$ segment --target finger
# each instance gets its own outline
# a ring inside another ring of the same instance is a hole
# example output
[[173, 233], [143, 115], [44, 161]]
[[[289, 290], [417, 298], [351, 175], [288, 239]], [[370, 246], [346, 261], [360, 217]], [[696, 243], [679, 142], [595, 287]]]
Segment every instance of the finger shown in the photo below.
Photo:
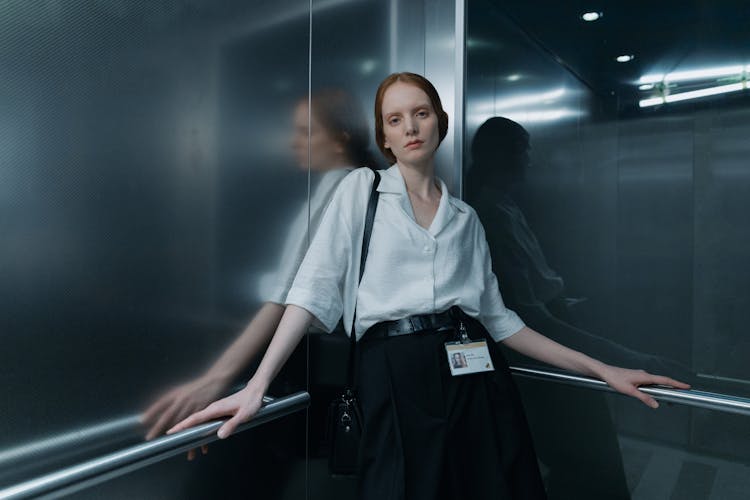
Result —
[[172, 424], [179, 419], [177, 415], [179, 407], [177, 405], [173, 405], [165, 411], [162, 414], [154, 425], [150, 429], [146, 437], [146, 440], [151, 440], [161, 433]]
[[239, 412], [237, 414], [222, 425], [217, 434], [220, 439], [224, 439], [233, 433], [238, 426], [248, 420], [245, 413]]
[[669, 386], [682, 389], [688, 389], [691, 387], [690, 384], [685, 383], [669, 377], [663, 376], [654, 376], [654, 380], [655, 380], [657, 384]]
[[152, 422], [155, 418], [162, 413], [164, 409], [169, 407], [173, 400], [173, 398], [165, 396], [161, 398], [148, 407], [141, 415], [141, 421], [145, 423]]
[[189, 416], [176, 424], [165, 433], [168, 434], [172, 434], [187, 429], [205, 421], [210, 419], [204, 418], [203, 412], [198, 412]]
[[163, 413], [159, 420], [153, 427], [155, 434], [164, 433], [167, 428], [184, 419], [193, 413], [190, 408], [188, 402], [177, 402], [175, 401], [169, 409]]
[[194, 460], [196, 455], [195, 449], [189, 449], [187, 453], [187, 460], [190, 461]]
[[216, 404], [220, 402], [215, 402], [204, 409], [191, 415], [180, 422], [167, 431], [167, 434], [171, 434], [192, 427], [201, 423], [221, 417], [234, 414], [233, 410], [224, 404]]
[[208, 452], [208, 445], [206, 444], [201, 446], [201, 451], [203, 455], [206, 455]]
[[631, 394], [638, 399], [651, 408], [655, 409], [659, 407], [658, 402], [654, 398], [647, 394], [639, 390], [634, 388], [633, 392]]

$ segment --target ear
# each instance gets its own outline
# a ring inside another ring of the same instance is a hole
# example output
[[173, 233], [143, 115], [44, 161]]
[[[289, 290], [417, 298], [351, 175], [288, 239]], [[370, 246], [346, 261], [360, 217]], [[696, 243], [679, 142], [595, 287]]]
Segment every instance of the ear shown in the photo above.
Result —
[[383, 143], [384, 148], [389, 149], [390, 149], [390, 147], [389, 143], [387, 139], [384, 139], [384, 145]]

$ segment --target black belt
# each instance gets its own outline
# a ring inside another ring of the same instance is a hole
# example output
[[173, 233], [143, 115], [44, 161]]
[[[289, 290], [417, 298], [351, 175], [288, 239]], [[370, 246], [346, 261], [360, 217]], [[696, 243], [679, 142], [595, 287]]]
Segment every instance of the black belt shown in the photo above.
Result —
[[455, 329], [458, 321], [464, 313], [457, 307], [455, 306], [441, 313], [426, 314], [409, 316], [396, 320], [380, 322], [370, 327], [364, 335], [363, 340], [397, 336], [409, 334], [417, 332], [440, 331]]

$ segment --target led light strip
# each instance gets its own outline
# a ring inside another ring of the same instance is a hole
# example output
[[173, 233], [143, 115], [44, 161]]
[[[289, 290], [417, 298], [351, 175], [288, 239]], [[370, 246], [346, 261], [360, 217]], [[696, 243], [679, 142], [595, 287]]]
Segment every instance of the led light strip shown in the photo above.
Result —
[[747, 81], [743, 80], [742, 82], [731, 84], [713, 87], [692, 91], [667, 95], [667, 96], [645, 99], [639, 101], [640, 108], [687, 100], [714, 95], [739, 91], [747, 89]]
[[744, 67], [741, 65], [726, 66], [673, 72], [666, 74], [651, 74], [642, 76], [639, 80], [639, 84], [661, 83], [696, 80], [723, 77], [736, 75], [737, 76], [742, 76], [743, 72], [750, 72], [750, 65]]

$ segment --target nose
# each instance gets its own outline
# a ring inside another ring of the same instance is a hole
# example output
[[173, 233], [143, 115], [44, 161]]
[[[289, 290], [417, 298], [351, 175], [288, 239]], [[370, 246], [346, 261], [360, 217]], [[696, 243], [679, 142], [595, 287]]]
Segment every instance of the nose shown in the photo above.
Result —
[[411, 134], [412, 135], [417, 133], [418, 132], [418, 128], [417, 121], [412, 117], [407, 117], [405, 120], [406, 132], [407, 134]]

